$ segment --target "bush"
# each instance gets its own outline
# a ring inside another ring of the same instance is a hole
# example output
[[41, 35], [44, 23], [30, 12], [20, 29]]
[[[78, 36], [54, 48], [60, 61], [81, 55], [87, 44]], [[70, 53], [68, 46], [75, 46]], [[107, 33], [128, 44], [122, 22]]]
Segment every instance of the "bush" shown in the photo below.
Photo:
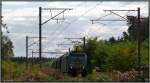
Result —
[[54, 69], [52, 69], [48, 67], [42, 66], [42, 67], [41, 69], [39, 64], [33, 64], [35, 65], [30, 64], [29, 63], [27, 68], [26, 65], [27, 64], [18, 64], [14, 62], [10, 61], [6, 60], [8, 61], [2, 61], [2, 81], [55, 81], [59, 80], [60, 81], [64, 79], [63, 74], [62, 76], [61, 72], [59, 72]]

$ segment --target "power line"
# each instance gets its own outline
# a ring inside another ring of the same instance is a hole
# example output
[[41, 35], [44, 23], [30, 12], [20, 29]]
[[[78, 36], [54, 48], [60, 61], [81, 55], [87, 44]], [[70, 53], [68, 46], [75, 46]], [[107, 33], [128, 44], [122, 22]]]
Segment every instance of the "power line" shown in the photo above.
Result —
[[[54, 37], [54, 33], [56, 32], [52, 32], [51, 37], [53, 35]], [[54, 30], [58, 30], [60, 26], [59, 26]], [[78, 5], [78, 6], [82, 5], [82, 3]], [[65, 21], [62, 22], [67, 23]], [[61, 29], [61, 28], [60, 27], [60, 29]], [[62, 29], [63, 29], [63, 28], [62, 27]], [[53, 38], [53, 39], [54, 39], [55, 38]]]
[[[46, 23], [55, 18], [61, 14], [68, 10], [73, 10], [70, 8], [45, 8], [39, 7], [39, 54], [40, 62], [40, 66], [41, 68], [41, 63], [42, 53], [41, 55], [42, 51], [42, 38], [41, 40], [42, 34], [42, 25], [46, 24]], [[47, 20], [43, 22], [42, 21], [42, 10], [62, 10], [62, 11], [53, 16]]]
[[[113, 12], [118, 11], [122, 12], [123, 11], [133, 11], [137, 12], [137, 18], [138, 22], [137, 31], [137, 39], [138, 37], [137, 41], [138, 45], [137, 43], [138, 46], [137, 51], [138, 49], [137, 53], [138, 51], [137, 59], [137, 63], [139, 68], [141, 64], [141, 51], [140, 53], [141, 49], [141, 45], [140, 34], [140, 30], [139, 32], [140, 28], [140, 18], [141, 20], [140, 13], [140, 8], [138, 6], [137, 10], [104, 10], [106, 11]], [[119, 14], [115, 14], [118, 15], [119, 17], [123, 17], [119, 15]], [[111, 20], [110, 19], [110, 21], [111, 21]]]
[[[80, 17], [76, 19], [71, 22], [71, 24], [69, 24], [65, 27], [63, 28], [65, 28], [62, 32], [61, 30], [61, 33], [60, 32], [59, 36], [56, 37], [60, 37], [60, 34], [64, 33], [63, 31], [65, 31], [70, 25], [74, 23], [78, 20], [79, 20], [79, 18], [83, 16], [89, 12], [96, 7], [102, 3], [103, 2], [101, 2], [97, 4], [93, 7], [89, 9], [79, 16]], [[55, 39], [56, 39], [56, 38], [55, 37]]]
[[[63, 28], [59, 28], [60, 26], [57, 27], [58, 29], [55, 29], [59, 31], [58, 28], [59, 29], [60, 29], [61, 32], [65, 27]], [[78, 5], [76, 6], [78, 7], [82, 5], [82, 3]], [[54, 39], [53, 37], [52, 41]], [[54, 33], [53, 31], [53, 33], [52, 36]], [[74, 8], [74, 10], [75, 10], [75, 9]], [[70, 23], [69, 22], [69, 24], [70, 24]], [[57, 34], [58, 34], [58, 33], [57, 32]]]
[[[127, 11], [125, 15], [123, 17], [127, 16], [128, 14], [137, 13], [135, 12]], [[112, 21], [114, 22], [109, 22], [106, 24], [102, 24], [101, 22], [101, 24], [105, 26], [109, 24], [109, 25], [115, 22], [118, 22], [116, 21]], [[141, 10], [143, 10], [146, 6], [146, 5], [142, 7]], [[97, 33], [99, 32], [95, 30]], [[120, 8], [120, 7], [119, 6], [119, 8]], [[106, 16], [107, 16], [107, 15], [106, 14]], [[104, 15], [104, 17], [105, 17], [105, 16]], [[93, 33], [93, 32], [92, 31], [92, 33]]]

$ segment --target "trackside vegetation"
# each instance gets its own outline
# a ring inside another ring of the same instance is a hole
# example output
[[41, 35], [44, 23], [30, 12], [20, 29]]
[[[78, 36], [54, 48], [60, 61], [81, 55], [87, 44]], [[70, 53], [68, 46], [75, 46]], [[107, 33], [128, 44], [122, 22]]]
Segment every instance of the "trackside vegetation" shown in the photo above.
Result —
[[[76, 76], [70, 76], [69, 74], [60, 72], [60, 71], [52, 67], [52, 63], [55, 58], [53, 59], [44, 58], [42, 59], [43, 63], [41, 69], [38, 63], [38, 58], [35, 58], [33, 62], [31, 57], [28, 60], [28, 64], [26, 64], [27, 61], [25, 57], [14, 57], [14, 56], [13, 47], [14, 49], [13, 43], [8, 37], [2, 34], [2, 54], [1, 59], [2, 57], [1, 64], [2, 65], [1, 72], [2, 70], [1, 76], [2, 80], [0, 81], [7, 81], [5, 82], [12, 81], [20, 81], [18, 82], [27, 81], [42, 81], [46, 82], [50, 81], [55, 82], [63, 81], [68, 82], [76, 81], [83, 82], [91, 82], [96, 81], [94, 82], [100, 81], [104, 82], [117, 81], [147, 81], [149, 76], [148, 77], [149, 63], [149, 34], [148, 30], [149, 24], [148, 25], [149, 21], [148, 22], [149, 17], [144, 17], [141, 22], [140, 38], [141, 44], [141, 62], [140, 67], [138, 67], [137, 60], [137, 37], [136, 32], [137, 28], [136, 17], [132, 16], [127, 16], [128, 22], [128, 28], [127, 32], [123, 32], [121, 37], [116, 38], [112, 37], [107, 40], [101, 40], [96, 37], [86, 39], [86, 43], [85, 45], [86, 49], [83, 49], [83, 44], [78, 45], [78, 52], [82, 52], [84, 50], [87, 55], [87, 69], [88, 73], [86, 77], [82, 77], [80, 74]], [[74, 51], [76, 50], [71, 50]]]

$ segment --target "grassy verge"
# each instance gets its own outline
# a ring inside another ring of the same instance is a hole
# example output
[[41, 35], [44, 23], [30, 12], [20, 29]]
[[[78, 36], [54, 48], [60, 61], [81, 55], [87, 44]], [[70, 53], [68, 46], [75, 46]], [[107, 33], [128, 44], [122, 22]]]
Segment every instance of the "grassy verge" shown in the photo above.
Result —
[[[103, 82], [118, 81], [142, 81], [141, 79], [139, 80], [139, 78], [137, 72], [138, 71], [132, 70], [134, 71], [122, 72], [117, 71], [115, 72], [104, 72], [96, 71], [96, 69], [93, 69], [92, 73], [87, 75], [86, 77], [82, 77], [80, 74], [74, 77], [69, 75], [66, 73], [62, 73], [50, 67], [46, 66], [43, 65], [41, 69], [39, 64], [33, 64], [35, 65], [30, 64], [29, 63], [27, 68], [26, 64], [18, 64], [14, 62], [10, 61], [2, 61], [2, 81], [31, 81], [36, 82], [34, 81], [49, 82], [61, 82], [59, 81], [68, 82]], [[142, 72], [140, 75], [142, 76]]]

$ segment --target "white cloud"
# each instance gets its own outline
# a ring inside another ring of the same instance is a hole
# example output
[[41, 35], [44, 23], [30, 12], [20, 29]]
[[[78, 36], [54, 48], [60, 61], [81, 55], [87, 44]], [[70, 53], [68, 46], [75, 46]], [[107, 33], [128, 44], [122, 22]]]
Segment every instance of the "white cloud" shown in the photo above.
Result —
[[3, 5], [23, 5], [31, 3], [29, 2], [20, 2], [16, 1], [18, 2], [14, 1], [11, 1], [7, 2], [3, 1], [2, 4]]
[[[73, 10], [65, 12], [65, 17], [67, 21], [63, 22], [59, 24], [56, 24], [56, 21], [51, 21], [44, 25], [42, 29], [43, 29], [43, 36], [45, 36], [49, 38], [47, 40], [43, 40], [43, 48], [51, 51], [57, 48], [64, 48], [62, 47], [58, 47], [56, 44], [64, 41], [63, 37], [74, 37], [93, 36], [98, 36], [103, 39], [107, 39], [112, 36], [116, 36], [114, 37], [120, 36], [122, 32], [127, 30], [127, 26], [124, 26], [124, 23], [116, 23], [104, 22], [108, 25], [104, 26], [103, 26], [99, 24], [94, 24], [92, 25], [90, 21], [91, 19], [95, 19], [107, 14], [109, 12], [105, 12], [102, 10], [107, 9], [137, 9], [137, 7], [141, 7], [142, 8], [146, 5], [145, 9], [141, 9], [141, 15], [148, 15], [148, 10], [147, 12], [148, 7], [148, 3], [143, 2], [103, 2], [82, 2], [78, 1], [80, 2], [34, 2], [36, 3], [30, 2], [21, 2], [23, 3], [17, 2], [12, 2], [8, 3], [8, 2], [3, 3], [3, 9], [2, 13], [4, 17], [4, 21], [8, 26], [9, 30], [13, 32], [15, 33], [11, 33], [10, 34], [10, 38], [13, 40], [15, 48], [14, 48], [16, 57], [17, 56], [25, 56], [25, 49], [19, 49], [25, 47], [25, 36], [27, 35], [38, 36], [38, 7], [40, 6], [44, 7], [63, 8], [73, 8]], [[49, 18], [50, 14], [49, 12], [43, 11], [42, 16], [43, 14], [43, 19], [41, 20], [47, 20], [45, 19]], [[123, 16], [127, 13], [125, 12], [117, 12]], [[106, 17], [109, 18], [114, 18], [118, 16], [110, 15], [112, 16]], [[26, 33], [20, 33], [22, 32], [28, 32]], [[66, 46], [65, 48], [69, 47], [70, 46]], [[70, 23], [65, 23], [65, 22], [69, 22]], [[118, 25], [122, 25], [123, 26], [118, 26]], [[17, 33], [14, 32], [19, 32]], [[70, 42], [65, 42], [68, 43]]]

